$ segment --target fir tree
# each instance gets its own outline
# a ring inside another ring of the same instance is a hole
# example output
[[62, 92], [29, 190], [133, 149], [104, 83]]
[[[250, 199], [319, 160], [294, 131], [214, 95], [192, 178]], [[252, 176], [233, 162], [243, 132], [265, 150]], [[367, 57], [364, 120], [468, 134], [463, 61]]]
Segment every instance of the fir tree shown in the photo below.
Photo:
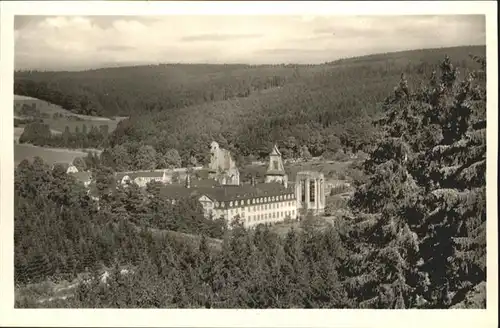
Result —
[[384, 132], [384, 137], [376, 146], [364, 164], [365, 173], [371, 175], [367, 183], [358, 187], [351, 202], [355, 217], [346, 241], [354, 252], [345, 263], [346, 272], [350, 277], [346, 281], [350, 295], [355, 298], [361, 307], [382, 308], [403, 308], [425, 306], [445, 308], [459, 301], [467, 290], [485, 279], [485, 93], [482, 89], [480, 81], [473, 86], [475, 73], [470, 73], [464, 81], [458, 81], [458, 71], [447, 56], [442, 63], [440, 80], [434, 73], [427, 85], [415, 91], [410, 90], [404, 76], [392, 96], [385, 101], [385, 116], [377, 122]]

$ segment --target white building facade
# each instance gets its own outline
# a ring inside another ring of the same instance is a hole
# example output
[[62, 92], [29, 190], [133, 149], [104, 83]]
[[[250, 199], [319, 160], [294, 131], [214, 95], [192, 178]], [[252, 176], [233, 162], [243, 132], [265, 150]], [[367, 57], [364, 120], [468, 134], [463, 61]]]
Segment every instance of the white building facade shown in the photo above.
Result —
[[302, 210], [309, 211], [316, 215], [320, 215], [324, 213], [326, 200], [325, 189], [325, 179], [323, 173], [312, 171], [297, 172], [295, 184], [295, 192], [297, 200], [297, 210]]

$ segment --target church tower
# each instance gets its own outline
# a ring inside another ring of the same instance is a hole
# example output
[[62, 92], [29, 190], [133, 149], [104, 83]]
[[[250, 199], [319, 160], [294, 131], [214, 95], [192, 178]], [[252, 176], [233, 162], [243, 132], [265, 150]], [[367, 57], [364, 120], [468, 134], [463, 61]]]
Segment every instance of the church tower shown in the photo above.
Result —
[[278, 149], [277, 145], [274, 145], [273, 149], [269, 156], [269, 164], [267, 169], [265, 182], [267, 183], [271, 182], [275, 182], [282, 183], [286, 187], [288, 187], [288, 177], [285, 171], [283, 163], [281, 154]]

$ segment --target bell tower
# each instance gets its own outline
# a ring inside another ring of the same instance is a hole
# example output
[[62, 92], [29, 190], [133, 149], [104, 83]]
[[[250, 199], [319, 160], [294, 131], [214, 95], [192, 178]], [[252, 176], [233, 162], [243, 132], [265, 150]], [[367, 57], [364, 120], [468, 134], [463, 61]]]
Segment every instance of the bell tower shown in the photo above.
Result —
[[269, 156], [269, 160], [268, 169], [267, 169], [265, 182], [267, 183], [272, 182], [276, 182], [281, 183], [288, 187], [288, 177], [285, 171], [283, 163], [281, 154], [278, 149], [277, 145], [274, 145], [273, 149]]

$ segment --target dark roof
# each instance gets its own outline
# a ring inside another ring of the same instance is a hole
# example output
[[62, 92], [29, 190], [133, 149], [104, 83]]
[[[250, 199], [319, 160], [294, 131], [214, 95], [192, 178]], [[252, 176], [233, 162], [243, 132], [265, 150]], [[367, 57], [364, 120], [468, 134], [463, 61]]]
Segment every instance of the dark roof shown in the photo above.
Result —
[[208, 187], [210, 188], [215, 187], [219, 187], [220, 185], [221, 184], [217, 181], [212, 179], [202, 179], [198, 180], [196, 179], [192, 179], [191, 182], [191, 187], [194, 188], [204, 188]]
[[197, 189], [195, 188], [187, 188], [183, 185], [179, 184], [169, 184], [161, 187], [160, 191], [160, 195], [167, 198], [168, 199], [173, 199], [184, 198], [192, 196], [197, 194]]
[[254, 186], [250, 184], [242, 185], [226, 185], [222, 186], [213, 184], [211, 187], [208, 183], [204, 186], [191, 184], [191, 188], [186, 188], [184, 185], [178, 184], [165, 185], [162, 189], [162, 195], [170, 199], [173, 198], [179, 198], [199, 195], [197, 196], [205, 195], [211, 199], [218, 202], [225, 202], [235, 200], [242, 200], [270, 196], [276, 196], [294, 193], [293, 188], [285, 188], [281, 183], [259, 183]]
[[231, 186], [227, 186], [221, 187], [216, 189], [217, 193], [218, 194], [214, 194], [216, 200], [220, 201], [252, 198], [264, 196], [271, 196], [280, 195], [294, 192], [289, 188], [285, 188], [282, 184], [273, 182], [274, 183], [259, 183], [254, 186], [250, 184], [245, 185]]

